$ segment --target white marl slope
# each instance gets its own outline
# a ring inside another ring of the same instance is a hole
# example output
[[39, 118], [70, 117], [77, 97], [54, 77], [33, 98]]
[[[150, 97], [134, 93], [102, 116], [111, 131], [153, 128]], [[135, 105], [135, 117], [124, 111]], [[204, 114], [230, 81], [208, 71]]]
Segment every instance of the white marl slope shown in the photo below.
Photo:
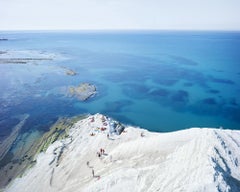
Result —
[[[4, 190], [8, 192], [47, 192], [76, 192], [81, 191], [102, 192], [153, 192], [157, 191], [164, 192], [194, 192], [207, 191], [211, 192], [220, 191], [240, 191], [240, 131], [225, 130], [205, 128], [204, 129], [196, 128], [169, 133], [153, 133], [142, 129], [131, 127], [126, 127], [125, 131], [120, 135], [111, 135], [107, 138], [109, 124], [108, 120], [105, 122], [102, 120], [107, 118], [99, 114], [96, 114], [78, 122], [73, 126], [67, 139], [55, 142], [48, 149], [45, 153], [40, 154], [37, 159], [37, 164], [32, 168], [28, 170], [22, 178], [16, 179]], [[105, 148], [105, 153], [101, 158], [97, 157], [96, 152], [101, 148]], [[104, 131], [98, 129], [102, 127], [108, 128]], [[95, 173], [95, 178], [92, 177], [92, 168]], [[89, 167], [85, 164], [89, 160]], [[94, 132], [94, 136], [89, 135]], [[145, 134], [141, 137], [141, 133]]]

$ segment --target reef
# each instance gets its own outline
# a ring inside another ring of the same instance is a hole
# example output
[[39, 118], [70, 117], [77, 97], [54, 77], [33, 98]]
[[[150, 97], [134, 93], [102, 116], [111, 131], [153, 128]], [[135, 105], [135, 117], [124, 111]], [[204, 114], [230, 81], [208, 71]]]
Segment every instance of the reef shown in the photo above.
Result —
[[67, 69], [65, 73], [67, 74], [65, 75], [74, 76], [78, 74], [74, 71], [70, 69]]
[[75, 97], [82, 101], [85, 101], [96, 94], [96, 89], [95, 85], [88, 83], [82, 83], [78, 85], [79, 86], [73, 87], [75, 86], [69, 87], [68, 92], [69, 96]]
[[[36, 159], [39, 153], [45, 152], [48, 147], [53, 143], [58, 140], [60, 140], [68, 137], [68, 132], [71, 127], [78, 121], [87, 117], [87, 115], [81, 115], [70, 118], [60, 118], [50, 127], [49, 131], [48, 131], [43, 134], [38, 133], [40, 132], [35, 131], [27, 133], [21, 133], [21, 129], [27, 119], [30, 115], [25, 115], [17, 125], [13, 129], [12, 133], [1, 143], [0, 154], [1, 155], [0, 162], [0, 189], [3, 188], [14, 179], [18, 177], [22, 177], [22, 175], [26, 170], [30, 168], [36, 163]], [[58, 157], [58, 161], [60, 161], [60, 157], [62, 153], [60, 153]]]

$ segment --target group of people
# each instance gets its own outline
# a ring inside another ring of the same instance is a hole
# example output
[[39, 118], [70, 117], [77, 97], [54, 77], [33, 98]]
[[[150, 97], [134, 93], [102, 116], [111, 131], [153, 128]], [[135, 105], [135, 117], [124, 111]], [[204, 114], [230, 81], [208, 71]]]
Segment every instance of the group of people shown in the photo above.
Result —
[[101, 156], [105, 154], [105, 150], [101, 148], [100, 149], [100, 153], [98, 150], [97, 155], [100, 159]]
[[[95, 173], [94, 168], [90, 166], [90, 164], [88, 160], [86, 163], [87, 167], [89, 167], [91, 169], [92, 177], [94, 178], [98, 177], [96, 178], [100, 179], [100, 176], [96, 176]], [[101, 147], [99, 151], [97, 151], [97, 155], [100, 159], [102, 156], [103, 155], [105, 155], [105, 150], [102, 148]], [[101, 119], [104, 126], [107, 126], [108, 125], [107, 120], [103, 115], [101, 118]], [[94, 117], [91, 117], [90, 120], [91, 123], [95, 122], [95, 121]], [[99, 130], [104, 131], [107, 129], [104, 127], [100, 128], [97, 129], [101, 129]], [[90, 135], [91, 136], [95, 136], [95, 133], [91, 132]], [[110, 135], [109, 137], [109, 133], [107, 133], [107, 137], [109, 140]]]
[[[100, 176], [96, 176], [95, 173], [94, 169], [92, 168], [94, 167], [90, 167], [90, 164], [88, 160], [86, 163], [87, 167], [91, 168], [92, 170], [92, 174], [93, 178], [98, 177], [96, 178], [100, 179]], [[97, 155], [100, 159], [101, 156], [105, 154], [105, 150], [102, 148], [99, 149], [101, 150], [97, 152]]]

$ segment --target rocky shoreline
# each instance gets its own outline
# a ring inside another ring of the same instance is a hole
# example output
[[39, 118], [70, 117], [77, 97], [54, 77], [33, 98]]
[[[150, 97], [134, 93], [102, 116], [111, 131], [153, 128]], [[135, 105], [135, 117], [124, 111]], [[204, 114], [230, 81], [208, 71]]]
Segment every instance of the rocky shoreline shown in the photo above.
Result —
[[29, 62], [38, 61], [50, 61], [54, 59], [50, 58], [0, 58], [0, 64], [28, 64]]
[[[33, 133], [26, 133], [23, 135], [20, 134], [21, 128], [24, 124], [28, 117], [27, 114], [20, 122], [20, 123], [16, 125], [11, 135], [4, 140], [1, 144], [0, 151], [0, 189], [3, 188], [10, 182], [16, 178], [21, 176], [27, 169], [33, 166], [36, 162], [36, 158], [39, 153], [45, 152], [50, 145], [56, 141], [66, 138], [70, 135], [68, 135], [69, 130], [73, 125], [73, 124], [82, 119], [87, 117], [89, 115], [81, 115], [70, 118], [59, 118], [55, 124], [53, 124], [47, 132], [40, 136], [41, 135], [36, 136], [36, 133], [32, 132]], [[10, 149], [14, 146], [18, 148], [10, 152]], [[58, 158], [60, 161], [60, 156]]]

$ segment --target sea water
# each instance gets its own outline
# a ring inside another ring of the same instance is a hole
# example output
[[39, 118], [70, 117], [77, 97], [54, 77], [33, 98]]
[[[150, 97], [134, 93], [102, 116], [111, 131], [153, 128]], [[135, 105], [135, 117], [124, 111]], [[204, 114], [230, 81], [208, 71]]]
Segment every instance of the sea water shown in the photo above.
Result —
[[[142, 127], [152, 131], [165, 132], [195, 127], [208, 127], [236, 129], [240, 129], [240, 32], [210, 32], [188, 31], [50, 31], [19, 32], [0, 32], [0, 37], [9, 39], [5, 41], [0, 41], [0, 51], [15, 51], [52, 53], [59, 57], [52, 61], [38, 62], [24, 65], [8, 63], [0, 64], [0, 131], [2, 136], [10, 133], [11, 127], [17, 123], [15, 117], [22, 114], [31, 115], [21, 131], [25, 132], [33, 129], [45, 131], [61, 116], [71, 116], [86, 113], [100, 113], [110, 116], [123, 123]], [[83, 82], [88, 82], [97, 86], [97, 94], [85, 102], [73, 97], [69, 97], [60, 91], [70, 86], [76, 86]], [[77, 72], [76, 76], [69, 76], [64, 73], [63, 68], [67, 68]]]

